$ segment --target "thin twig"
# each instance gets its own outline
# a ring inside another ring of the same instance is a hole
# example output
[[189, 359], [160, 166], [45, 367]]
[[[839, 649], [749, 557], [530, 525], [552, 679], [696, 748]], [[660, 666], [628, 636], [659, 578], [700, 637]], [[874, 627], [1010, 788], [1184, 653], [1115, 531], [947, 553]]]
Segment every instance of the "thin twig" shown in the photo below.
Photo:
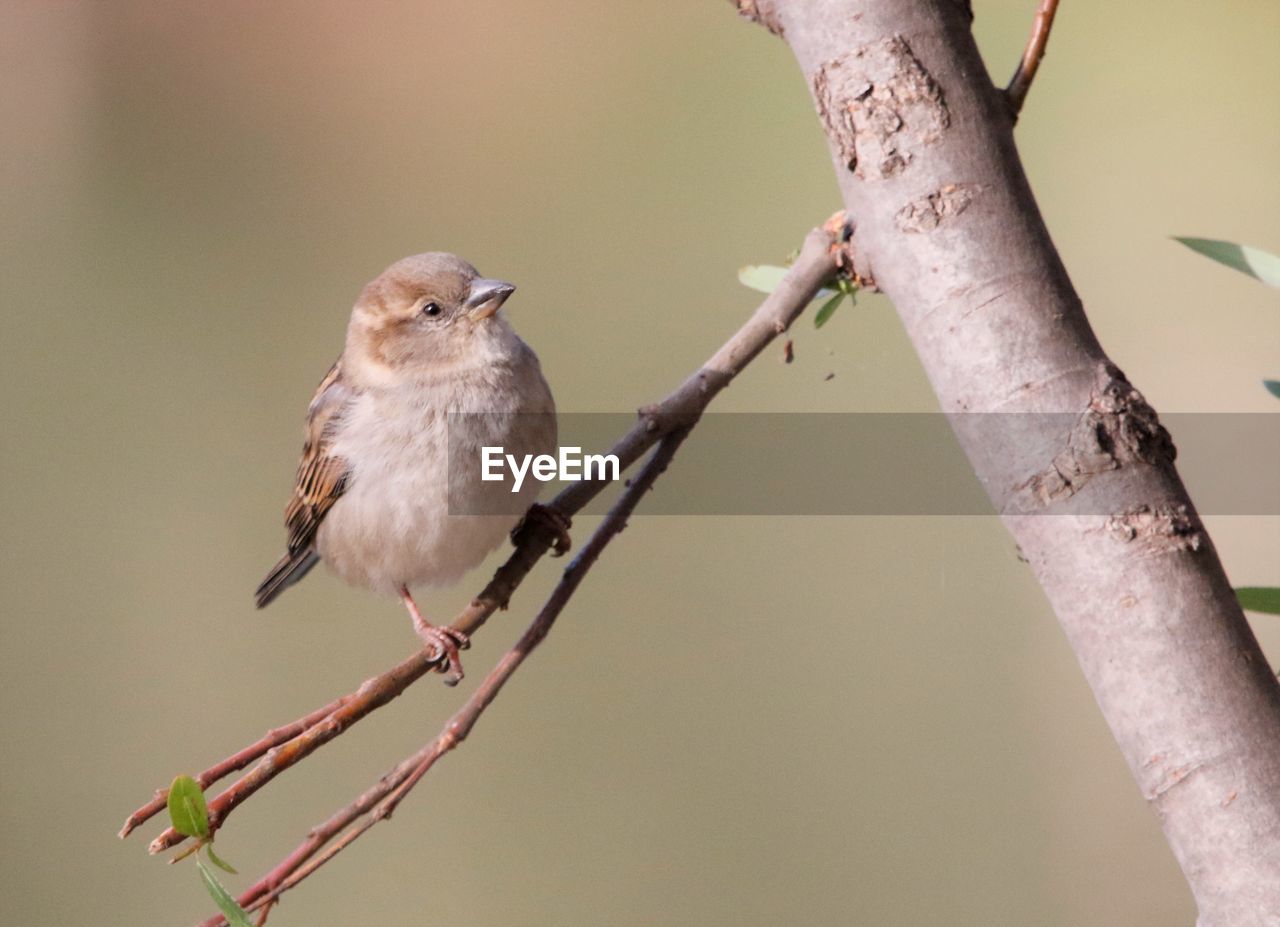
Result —
[[[377, 781], [375, 785], [324, 823], [310, 831], [303, 843], [242, 895], [238, 902], [249, 911], [271, 905], [285, 891], [297, 885], [379, 822], [389, 818], [397, 806], [439, 759], [460, 745], [515, 671], [543, 640], [589, 570], [612, 539], [622, 531], [639, 502], [665, 470], [692, 425], [668, 433], [568, 567], [530, 626], [433, 740]], [[215, 927], [225, 922], [219, 914], [204, 922], [200, 927]]]
[[[810, 232], [784, 280], [770, 293], [744, 325], [699, 369], [661, 403], [640, 409], [640, 420], [609, 449], [624, 469], [635, 463], [649, 448], [668, 435], [690, 428], [714, 397], [779, 334], [783, 333], [836, 272], [844, 239], [839, 222]], [[219, 828], [233, 809], [275, 777], [385, 703], [437, 666], [442, 655], [426, 648], [385, 673], [366, 681], [357, 691], [278, 730], [199, 775], [202, 785], [211, 784], [261, 755], [259, 764], [208, 803], [211, 831]], [[538, 522], [521, 536], [515, 550], [478, 597], [461, 612], [451, 626], [472, 635], [496, 609], [505, 607], [515, 589], [557, 538], [553, 528]], [[584, 480], [568, 486], [550, 504], [566, 515], [576, 514], [609, 484], [604, 480]], [[164, 807], [164, 792], [159, 790], [153, 800], [129, 817], [121, 837]], [[170, 827], [150, 844], [152, 854], [176, 845], [185, 839]], [[414, 756], [383, 778], [405, 781], [424, 760]], [[351, 806], [360, 815], [384, 796], [377, 786]], [[307, 856], [310, 838], [282, 863]]]
[[1015, 123], [1044, 56], [1058, 5], [1058, 0], [1041, 0], [1033, 21], [1033, 27], [1021, 60], [1005, 92], [1006, 99]]
[[[194, 777], [202, 789], [243, 768], [262, 756], [271, 749], [292, 739], [326, 718], [352, 698], [349, 694], [291, 723], [267, 732], [264, 737]], [[118, 835], [121, 839], [127, 837], [135, 828], [166, 807], [168, 789], [161, 789], [156, 792], [152, 801], [136, 810], [126, 821]]]
[[[207, 803], [210, 832], [216, 831], [234, 809], [272, 780], [376, 709], [398, 696], [413, 682], [431, 670], [442, 659], [438, 650], [424, 648], [384, 674], [369, 680], [351, 695], [339, 700], [339, 707], [290, 740], [269, 749], [259, 764]], [[185, 841], [186, 837], [170, 826], [150, 843], [148, 850], [153, 855]]]
[[[392, 669], [365, 681], [358, 689], [292, 723], [270, 732], [262, 739], [194, 777], [204, 789], [265, 754], [264, 763], [210, 802], [211, 826], [216, 830], [230, 810], [276, 775], [395, 696], [438, 665], [441, 654], [426, 647]], [[547, 528], [535, 523], [522, 538], [519, 545], [481, 593], [460, 614], [452, 626], [473, 632], [497, 609], [505, 606], [512, 593], [556, 538]], [[152, 800], [131, 814], [120, 833], [121, 838], [166, 807], [167, 789], [160, 789]], [[182, 841], [170, 828], [151, 843], [150, 852], [157, 853]], [[343, 709], [343, 723], [338, 730], [326, 730], [324, 726], [338, 709]], [[290, 748], [283, 753], [271, 754], [272, 749], [285, 745]]]

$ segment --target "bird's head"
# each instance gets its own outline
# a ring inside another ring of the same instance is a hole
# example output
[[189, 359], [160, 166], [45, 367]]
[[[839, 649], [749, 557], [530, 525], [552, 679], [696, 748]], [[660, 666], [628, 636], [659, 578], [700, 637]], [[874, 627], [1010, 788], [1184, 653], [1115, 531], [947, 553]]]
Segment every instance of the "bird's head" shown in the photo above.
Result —
[[348, 330], [348, 352], [356, 354], [359, 362], [397, 372], [430, 371], [440, 373], [478, 361], [515, 337], [499, 310], [516, 287], [501, 280], [483, 278], [471, 264], [454, 255], [439, 251], [410, 256], [394, 263], [365, 287], [354, 306]]

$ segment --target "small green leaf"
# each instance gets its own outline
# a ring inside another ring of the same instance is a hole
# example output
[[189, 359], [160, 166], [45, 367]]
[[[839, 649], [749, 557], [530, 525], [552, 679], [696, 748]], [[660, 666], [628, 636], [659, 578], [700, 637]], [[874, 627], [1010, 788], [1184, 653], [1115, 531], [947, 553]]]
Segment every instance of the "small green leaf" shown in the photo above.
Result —
[[772, 293], [781, 282], [787, 272], [787, 268], [770, 265], [750, 265], [741, 268], [738, 273], [738, 278], [741, 283], [749, 288], [765, 293]]
[[828, 321], [833, 314], [840, 303], [845, 297], [845, 293], [836, 293], [821, 306], [814, 318], [814, 324], [815, 328], [820, 328]]
[[231, 874], [238, 874], [237, 870], [218, 856], [214, 850], [212, 841], [204, 845], [210, 861], [224, 871]]
[[1280, 380], [1263, 380], [1263, 385], [1270, 393], [1280, 399]]
[[197, 859], [197, 867], [209, 893], [231, 927], [253, 927], [248, 915], [236, 900], [218, 880], [211, 870], [201, 861]]
[[1257, 248], [1225, 241], [1188, 237], [1175, 237], [1174, 239], [1195, 251], [1213, 260], [1251, 276], [1273, 287], [1280, 288], [1280, 257]]
[[210, 833], [207, 808], [202, 789], [192, 777], [180, 774], [173, 782], [170, 788], [167, 801], [169, 814], [173, 828], [179, 833], [188, 837], [207, 838]]
[[1280, 615], [1280, 587], [1238, 587], [1235, 591], [1239, 604], [1246, 610]]

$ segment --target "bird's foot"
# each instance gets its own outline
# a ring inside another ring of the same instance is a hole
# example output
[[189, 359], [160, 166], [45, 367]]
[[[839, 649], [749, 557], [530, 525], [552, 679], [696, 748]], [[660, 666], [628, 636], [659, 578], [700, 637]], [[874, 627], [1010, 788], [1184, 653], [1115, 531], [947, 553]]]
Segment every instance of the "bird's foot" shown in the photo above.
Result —
[[460, 658], [459, 651], [469, 648], [470, 643], [468, 635], [449, 626], [436, 626], [424, 622], [420, 625], [415, 625], [415, 629], [426, 646], [438, 649], [442, 659], [436, 669], [445, 675], [445, 684], [452, 686], [456, 685], [465, 677]]
[[520, 543], [522, 535], [536, 525], [546, 528], [556, 536], [552, 544], [553, 556], [562, 556], [571, 549], [572, 543], [570, 534], [571, 520], [568, 516], [554, 506], [534, 503], [517, 524], [511, 533], [511, 540], [516, 546]]
[[436, 626], [427, 621], [417, 606], [406, 586], [401, 586], [399, 591], [402, 599], [411, 616], [413, 627], [426, 646], [435, 649], [440, 654], [440, 661], [436, 668], [440, 672], [445, 674], [446, 685], [454, 686], [463, 679], [464, 675], [458, 651], [470, 647], [469, 637], [464, 633], [449, 626]]

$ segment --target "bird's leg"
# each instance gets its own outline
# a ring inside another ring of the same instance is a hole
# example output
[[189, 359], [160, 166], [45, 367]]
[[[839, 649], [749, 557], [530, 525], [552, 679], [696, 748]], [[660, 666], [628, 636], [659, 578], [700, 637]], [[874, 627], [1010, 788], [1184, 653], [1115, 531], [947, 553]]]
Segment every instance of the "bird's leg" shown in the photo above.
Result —
[[571, 538], [569, 532], [571, 525], [570, 518], [554, 506], [534, 502], [510, 533], [513, 544], [519, 544], [521, 534], [536, 524], [541, 524], [557, 536], [552, 545], [553, 556], [562, 556], [571, 549]]
[[411, 616], [415, 630], [425, 644], [439, 648], [444, 659], [438, 669], [446, 675], [445, 683], [452, 686], [461, 681], [464, 675], [458, 651], [470, 647], [469, 638], [463, 633], [451, 627], [432, 625], [424, 618], [406, 586], [401, 586], [400, 594]]

